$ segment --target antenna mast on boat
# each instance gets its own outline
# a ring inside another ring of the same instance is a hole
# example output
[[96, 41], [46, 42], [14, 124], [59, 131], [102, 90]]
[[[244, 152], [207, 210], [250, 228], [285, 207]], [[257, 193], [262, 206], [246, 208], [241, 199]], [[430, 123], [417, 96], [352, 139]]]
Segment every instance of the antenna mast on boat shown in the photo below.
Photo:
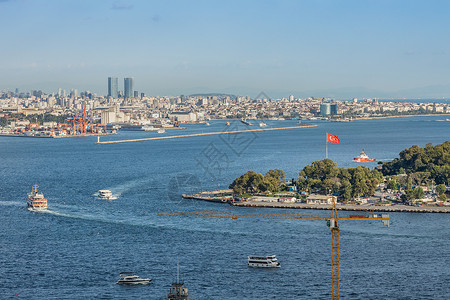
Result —
[[179, 258], [177, 255], [177, 283], [180, 283], [179, 276]]

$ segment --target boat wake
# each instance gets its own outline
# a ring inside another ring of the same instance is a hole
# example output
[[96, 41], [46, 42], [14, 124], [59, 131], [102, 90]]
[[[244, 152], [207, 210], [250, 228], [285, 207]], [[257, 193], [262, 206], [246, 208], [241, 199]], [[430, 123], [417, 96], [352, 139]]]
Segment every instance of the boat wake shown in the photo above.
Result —
[[[12, 201], [0, 201], [0, 205], [3, 206], [23, 206], [24, 204], [24, 202]], [[26, 206], [26, 203], [25, 204]]]
[[[122, 196], [122, 194], [137, 187], [144, 185], [149, 186], [149, 184], [154, 180], [146, 179], [138, 179], [136, 180], [131, 181], [115, 186], [105, 188], [109, 190], [113, 193], [113, 195], [114, 199], [110, 199], [112, 200], [116, 199]], [[98, 193], [96, 193], [95, 196], [98, 196]]]

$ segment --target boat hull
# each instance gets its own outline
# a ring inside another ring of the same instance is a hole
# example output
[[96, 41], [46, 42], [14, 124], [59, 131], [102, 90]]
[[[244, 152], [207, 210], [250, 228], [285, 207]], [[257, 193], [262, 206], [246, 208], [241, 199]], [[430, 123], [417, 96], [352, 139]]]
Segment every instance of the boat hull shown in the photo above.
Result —
[[129, 281], [121, 280], [117, 281], [117, 284], [126, 285], [142, 285], [149, 284], [151, 281], [151, 279], [143, 279], [139, 280]]
[[356, 162], [368, 162], [375, 161], [375, 158], [365, 158], [355, 157], [354, 160]]
[[269, 264], [255, 263], [248, 263], [249, 268], [250, 267], [263, 268], [278, 268], [280, 267], [280, 263]]

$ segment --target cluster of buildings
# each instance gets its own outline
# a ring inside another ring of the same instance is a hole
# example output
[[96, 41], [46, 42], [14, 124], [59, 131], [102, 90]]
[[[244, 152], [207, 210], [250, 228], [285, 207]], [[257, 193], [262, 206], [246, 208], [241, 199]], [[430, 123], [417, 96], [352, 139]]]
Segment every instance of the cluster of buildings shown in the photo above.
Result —
[[84, 91], [79, 94], [77, 90], [72, 90], [68, 93], [60, 88], [56, 93], [47, 94], [41, 91], [22, 92], [18, 91], [0, 91], [0, 118], [5, 118], [10, 122], [20, 123], [19, 116], [37, 114], [51, 114], [57, 116], [75, 116], [86, 107], [86, 116], [96, 123], [107, 124], [153, 124], [168, 125], [177, 123], [200, 122], [212, 119], [284, 119], [295, 118], [306, 119], [325, 118], [333, 120], [339, 120], [402, 114], [450, 113], [450, 104], [446, 103], [377, 101], [377, 99], [368, 99], [344, 101], [322, 98], [313, 98], [299, 99], [291, 95], [285, 98], [273, 99], [261, 97], [256, 99], [248, 96], [241, 96], [218, 94], [167, 96], [148, 96], [135, 90], [134, 78], [124, 78], [123, 91], [119, 90], [119, 79], [115, 77], [108, 77], [107, 96], [98, 95], [89, 91]]

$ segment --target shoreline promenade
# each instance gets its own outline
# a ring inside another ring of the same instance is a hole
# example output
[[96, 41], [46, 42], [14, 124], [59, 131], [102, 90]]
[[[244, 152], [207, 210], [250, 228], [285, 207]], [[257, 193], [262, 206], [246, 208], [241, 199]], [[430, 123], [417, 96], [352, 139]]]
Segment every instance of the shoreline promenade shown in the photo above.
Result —
[[254, 129], [246, 130], [228, 131], [220, 132], [216, 132], [202, 133], [182, 135], [172, 136], [168, 136], [148, 138], [138, 139], [122, 140], [112, 141], [96, 142], [93, 144], [110, 144], [125, 143], [145, 141], [158, 140], [170, 139], [183, 138], [191, 137], [208, 136], [212, 135], [235, 134], [239, 133], [258, 132], [267, 131], [284, 130], [297, 129], [306, 128], [317, 127], [317, 125], [304, 125], [300, 126], [285, 127], [275, 128]]

